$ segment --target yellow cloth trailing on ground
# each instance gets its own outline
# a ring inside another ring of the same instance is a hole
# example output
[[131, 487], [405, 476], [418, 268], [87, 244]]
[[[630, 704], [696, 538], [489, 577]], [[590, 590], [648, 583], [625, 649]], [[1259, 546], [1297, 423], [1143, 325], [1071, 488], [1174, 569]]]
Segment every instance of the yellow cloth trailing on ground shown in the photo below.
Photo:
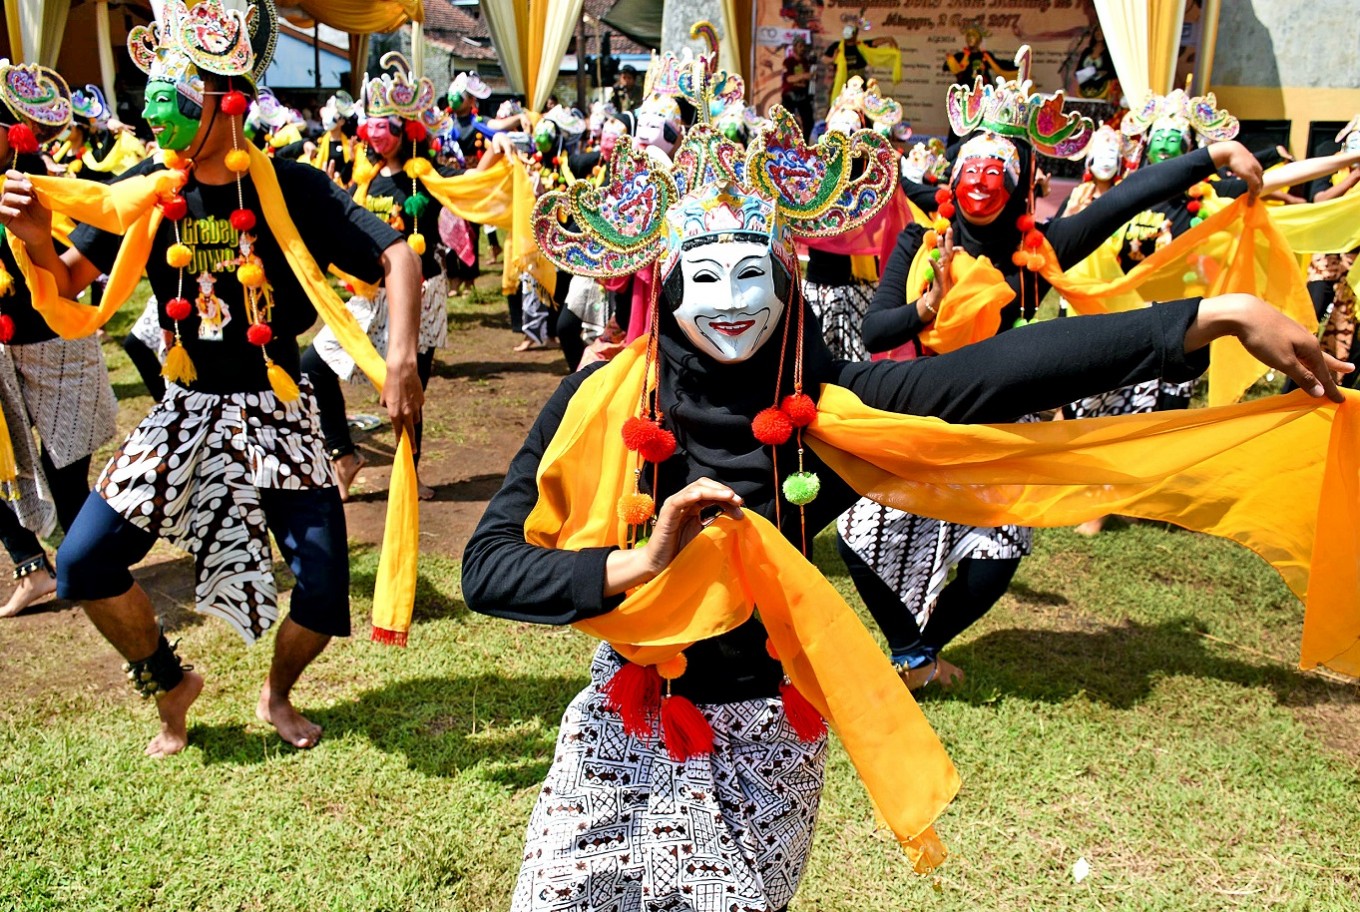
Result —
[[[29, 285], [35, 308], [62, 338], [79, 338], [97, 331], [126, 301], [145, 268], [162, 214], [156, 204], [161, 195], [183, 185], [184, 174], [171, 170], [130, 178], [108, 186], [91, 182], [39, 177], [32, 178], [37, 196], [45, 207], [124, 238], [99, 307], [60, 298], [53, 274], [31, 263], [23, 244], [7, 232], [11, 249]], [[397, 443], [373, 612], [374, 640], [404, 645], [410, 625], [416, 581], [418, 550], [418, 503], [411, 442], [405, 434]], [[250, 145], [250, 176], [259, 196], [263, 216], [309, 299], [346, 351], [380, 391], [386, 380], [386, 365], [352, 315], [341, 302], [303, 242], [287, 211], [271, 159]]]
[[[844, 388], [823, 385], [817, 418], [806, 432], [809, 446], [858, 492], [898, 509], [969, 525], [1070, 525], [1115, 512], [1162, 520], [1239, 541], [1267, 559], [1306, 604], [1302, 663], [1360, 676], [1360, 419], [1360, 395], [1350, 392], [1342, 406], [1298, 393], [1219, 408], [1056, 423], [970, 426], [870, 409]], [[757, 608], [791, 680], [836, 730], [877, 808], [921, 871], [944, 858], [931, 824], [957, 792], [959, 777], [925, 719], [853, 611], [815, 568], [769, 522], [749, 512], [743, 521], [720, 520], [701, 532], [656, 579], [633, 591], [616, 610], [574, 625], [643, 665], [666, 660], [693, 642], [733, 630]], [[646, 339], [640, 339], [583, 383], [572, 399], [538, 469], [539, 499], [525, 523], [526, 542], [563, 550], [625, 545], [628, 533], [615, 508], [631, 479], [632, 455], [625, 449], [619, 430], [641, 400]], [[912, 776], [902, 776], [902, 757], [911, 757]]]

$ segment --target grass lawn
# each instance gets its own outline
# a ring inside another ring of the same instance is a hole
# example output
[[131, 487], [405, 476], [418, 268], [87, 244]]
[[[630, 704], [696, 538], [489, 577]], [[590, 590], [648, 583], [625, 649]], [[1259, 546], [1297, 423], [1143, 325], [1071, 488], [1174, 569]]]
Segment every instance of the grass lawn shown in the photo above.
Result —
[[[1064, 531], [1043, 531], [1005, 601], [947, 653], [970, 674], [966, 684], [950, 696], [930, 695], [923, 705], [964, 777], [962, 794], [936, 825], [953, 855], [934, 875], [917, 878], [874, 817], [844, 753], [833, 743], [819, 832], [795, 910], [1354, 910], [1360, 908], [1360, 693], [1354, 685], [1294, 671], [1302, 611], [1267, 565], [1232, 544], [1154, 526], [1120, 526], [1092, 541]], [[321, 746], [305, 753], [286, 748], [251, 712], [271, 654], [268, 644], [249, 650], [220, 622], [179, 619], [182, 651], [209, 680], [192, 718], [190, 748], [165, 762], [147, 762], [140, 751], [154, 730], [154, 711], [117, 678], [116, 659], [86, 622], [64, 624], [26, 650], [9, 643], [0, 713], [0, 910], [410, 910], [506, 910], [525, 826], [565, 703], [585, 682], [591, 642], [575, 632], [513, 624], [470, 614], [460, 600], [458, 563], [426, 554], [409, 650], [378, 647], [358, 637], [325, 652], [296, 694], [301, 707], [327, 730]], [[353, 557], [355, 630], [365, 631], [377, 554], [360, 546]], [[817, 539], [817, 562], [854, 604], [853, 591], [827, 535]], [[1091, 874], [1078, 884], [1071, 870], [1083, 857]], [[116, 382], [131, 382], [111, 349]], [[910, 781], [912, 757], [902, 757], [903, 778]]]

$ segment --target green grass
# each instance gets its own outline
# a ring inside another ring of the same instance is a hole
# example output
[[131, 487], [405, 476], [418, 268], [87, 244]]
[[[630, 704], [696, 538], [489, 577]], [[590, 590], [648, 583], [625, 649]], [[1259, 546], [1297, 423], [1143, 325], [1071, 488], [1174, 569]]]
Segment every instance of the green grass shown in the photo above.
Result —
[[[915, 877], [874, 816], [844, 753], [833, 740], [818, 837], [795, 910], [1225, 910], [1352, 910], [1360, 907], [1360, 689], [1293, 669], [1303, 612], [1268, 566], [1230, 543], [1150, 525], [1118, 525], [1095, 540], [1044, 530], [1004, 601], [946, 652], [970, 674], [955, 694], [927, 696], [922, 705], [963, 774], [963, 792], [937, 824], [952, 857], [931, 877]], [[410, 649], [398, 651], [355, 639], [334, 644], [310, 670], [297, 694], [301, 707], [327, 729], [322, 745], [308, 753], [287, 749], [251, 711], [271, 654], [268, 642], [250, 651], [220, 622], [175, 614], [175, 638], [209, 682], [193, 713], [190, 748], [165, 762], [145, 761], [140, 750], [154, 730], [154, 711], [118, 679], [116, 657], [82, 618], [46, 625], [41, 640], [24, 641], [0, 626], [0, 662], [7, 686], [0, 700], [0, 910], [315, 910], [476, 912], [507, 909], [527, 817], [550, 759], [559, 713], [585, 681], [591, 641], [572, 631], [501, 622], [469, 613], [460, 600], [457, 563], [424, 554]], [[365, 632], [377, 555], [356, 545], [353, 568], [354, 628]], [[145, 411], [135, 374], [111, 339], [104, 348], [127, 413]], [[859, 606], [830, 538], [817, 539], [815, 559], [840, 590]], [[141, 307], [134, 301], [109, 330], [118, 339]], [[1076, 885], [1070, 870], [1084, 856], [1092, 874]], [[911, 757], [902, 757], [903, 780], [911, 783]]]
[[[1354, 726], [1355, 687], [1293, 672], [1284, 660], [1296, 649], [1301, 612], [1268, 568], [1227, 543], [1149, 526], [1133, 526], [1088, 541], [1065, 532], [1040, 533], [1038, 554], [1024, 563], [1013, 593], [949, 653], [971, 673], [960, 692], [925, 699], [925, 708], [964, 776], [964, 791], [937, 825], [953, 856], [933, 877], [914, 877], [874, 818], [843, 752], [833, 748], [818, 838], [796, 909], [1054, 909], [1216, 910], [1228, 908], [1353, 909], [1360, 900], [1360, 808], [1355, 754], [1328, 747], [1311, 718], [1333, 709]], [[249, 712], [269, 659], [268, 645], [247, 651], [221, 623], [191, 621], [176, 633], [210, 684], [195, 709], [190, 749], [164, 763], [140, 758], [154, 714], [123, 685], [71, 667], [73, 653], [98, 670], [115, 662], [94, 633], [78, 625], [16, 672], [31, 684], [0, 702], [0, 908], [31, 910], [490, 910], [507, 908], [525, 822], [549, 760], [558, 714], [583, 681], [591, 643], [574, 632], [500, 622], [468, 613], [459, 598], [457, 564], [425, 556], [411, 648], [401, 652], [356, 640], [336, 644], [314, 665], [298, 696], [327, 731], [321, 747], [306, 753], [287, 749]], [[363, 631], [376, 561], [372, 550], [355, 550], [355, 629]], [[851, 589], [825, 535], [818, 540], [817, 559], [843, 592]], [[1069, 871], [1079, 856], [1089, 860], [1093, 874], [1078, 886]]]

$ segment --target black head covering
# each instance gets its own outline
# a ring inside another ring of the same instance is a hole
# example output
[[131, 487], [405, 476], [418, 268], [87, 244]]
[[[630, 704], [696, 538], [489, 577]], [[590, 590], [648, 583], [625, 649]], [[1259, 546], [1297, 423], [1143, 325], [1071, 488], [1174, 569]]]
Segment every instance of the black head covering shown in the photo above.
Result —
[[[1027, 211], [1028, 196], [1033, 179], [1033, 154], [1028, 144], [1016, 142], [1001, 136], [1016, 149], [1020, 166], [1020, 183], [1016, 186], [1010, 186], [1010, 197], [1004, 209], [992, 222], [986, 225], [974, 225], [960, 214], [952, 222], [955, 243], [974, 256], [988, 255], [1003, 272], [1014, 268], [1009, 259], [1011, 253], [1020, 245], [1021, 233], [1016, 226], [1017, 219]], [[975, 131], [963, 139], [965, 143], [984, 131]], [[961, 143], [951, 161], [951, 167], [962, 147]], [[957, 182], [951, 178], [950, 187], [955, 190]]]

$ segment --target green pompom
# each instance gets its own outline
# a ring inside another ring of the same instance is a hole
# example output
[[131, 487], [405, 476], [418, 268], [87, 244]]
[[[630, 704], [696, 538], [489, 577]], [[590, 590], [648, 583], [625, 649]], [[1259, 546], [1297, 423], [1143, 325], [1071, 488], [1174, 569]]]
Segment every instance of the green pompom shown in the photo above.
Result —
[[1029, 325], [1030, 321], [1023, 317], [1019, 317], [1012, 323], [1012, 328], [1020, 328]]
[[783, 483], [782, 488], [785, 499], [795, 505], [802, 506], [812, 502], [818, 495], [820, 491], [820, 480], [815, 472], [797, 472], [788, 476]]
[[404, 213], [414, 219], [420, 219], [423, 215], [431, 202], [430, 198], [421, 192], [417, 192], [406, 199], [403, 205]]
[[1190, 270], [1183, 274], [1182, 281], [1185, 284], [1193, 284], [1199, 281], [1199, 276], [1198, 272], [1194, 270]]
[[922, 274], [924, 282], [928, 283], [933, 281], [935, 277], [935, 272], [932, 266], [926, 266], [924, 269]]
[[1190, 220], [1190, 224], [1192, 228], [1196, 227], [1202, 223], [1205, 220], [1197, 215]]
[[928, 255], [931, 260], [938, 262], [942, 257], [942, 251], [938, 247], [931, 249]]

